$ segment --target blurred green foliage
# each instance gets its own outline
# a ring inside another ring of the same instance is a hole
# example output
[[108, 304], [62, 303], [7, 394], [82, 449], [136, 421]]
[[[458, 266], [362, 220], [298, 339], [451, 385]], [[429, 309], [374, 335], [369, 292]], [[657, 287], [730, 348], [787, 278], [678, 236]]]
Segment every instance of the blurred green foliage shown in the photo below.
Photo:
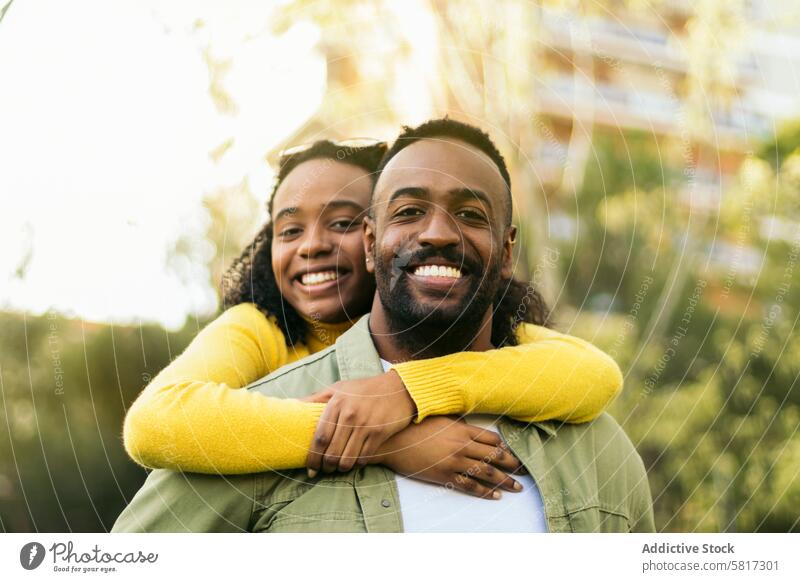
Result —
[[[567, 303], [581, 308], [571, 318], [562, 312], [560, 320], [576, 334], [590, 339], [616, 357], [625, 375], [625, 390], [612, 409], [645, 460], [654, 497], [657, 528], [668, 531], [800, 531], [800, 388], [798, 384], [800, 337], [796, 330], [800, 306], [800, 221], [795, 167], [800, 161], [800, 124], [793, 124], [779, 134], [776, 142], [744, 162], [734, 183], [724, 184], [718, 206], [705, 209], [689, 202], [710, 186], [683, 174], [679, 144], [657, 143], [652, 136], [637, 134], [606, 135], [595, 140], [596, 157], [589, 164], [585, 186], [570, 212], [578, 221], [576, 238], [565, 245], [561, 256]], [[782, 164], [774, 167], [775, 152], [781, 152]]]
[[138, 327], [101, 325], [66, 319], [54, 313], [38, 316], [0, 312], [0, 385], [3, 411], [0, 415], [0, 509], [0, 528], [6, 532], [106, 531], [146, 477], [145, 471], [129, 460], [122, 446], [121, 431], [125, 410], [148, 380], [184, 348], [199, 329], [196, 322], [177, 333], [169, 333], [153, 324]]

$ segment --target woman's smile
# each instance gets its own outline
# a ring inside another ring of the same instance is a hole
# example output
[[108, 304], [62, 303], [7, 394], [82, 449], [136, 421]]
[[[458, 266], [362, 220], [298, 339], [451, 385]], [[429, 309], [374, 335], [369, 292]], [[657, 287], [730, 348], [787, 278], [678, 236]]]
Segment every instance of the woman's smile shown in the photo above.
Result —
[[294, 285], [309, 294], [320, 295], [324, 294], [334, 289], [338, 289], [343, 282], [346, 282], [351, 273], [348, 271], [335, 269], [309, 271], [294, 278]]

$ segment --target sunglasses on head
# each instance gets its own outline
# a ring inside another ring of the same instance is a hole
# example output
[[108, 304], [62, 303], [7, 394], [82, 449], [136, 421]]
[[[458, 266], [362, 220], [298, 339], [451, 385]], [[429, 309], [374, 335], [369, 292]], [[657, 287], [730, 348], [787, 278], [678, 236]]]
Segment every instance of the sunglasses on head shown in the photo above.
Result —
[[329, 141], [333, 146], [342, 148], [344, 156], [348, 155], [348, 149], [352, 150], [373, 147], [385, 147], [386, 143], [380, 140], [372, 138], [353, 138], [342, 140], [316, 140], [284, 149], [278, 153], [278, 159], [282, 160], [286, 158], [300, 154], [308, 150], [321, 141]]

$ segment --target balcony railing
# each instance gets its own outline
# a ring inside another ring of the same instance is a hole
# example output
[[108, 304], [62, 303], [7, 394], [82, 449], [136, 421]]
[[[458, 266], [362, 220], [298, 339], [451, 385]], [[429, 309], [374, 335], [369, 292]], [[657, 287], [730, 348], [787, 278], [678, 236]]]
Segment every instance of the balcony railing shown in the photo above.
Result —
[[[681, 104], [678, 99], [665, 93], [634, 89], [619, 85], [604, 83], [597, 83], [593, 85], [569, 75], [562, 74], [543, 80], [541, 84], [543, 105], [552, 105], [566, 115], [570, 114], [575, 117], [582, 117], [582, 108], [591, 107], [605, 118], [621, 120], [619, 125], [631, 124], [637, 127], [647, 128], [654, 124], [660, 126], [665, 125], [677, 130], [681, 121]], [[747, 108], [746, 104], [738, 103], [726, 110], [720, 109], [713, 112], [711, 117], [717, 131], [733, 133], [742, 137], [767, 135], [771, 129], [771, 121], [764, 116]]]

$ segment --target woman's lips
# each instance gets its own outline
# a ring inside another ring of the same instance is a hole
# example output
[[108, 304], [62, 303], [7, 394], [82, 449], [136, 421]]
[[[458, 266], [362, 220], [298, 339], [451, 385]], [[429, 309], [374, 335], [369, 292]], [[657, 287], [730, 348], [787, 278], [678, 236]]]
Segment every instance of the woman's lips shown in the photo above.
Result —
[[307, 294], [323, 294], [333, 289], [337, 289], [341, 284], [341, 282], [350, 276], [350, 272], [338, 272], [335, 278], [317, 282], [319, 279], [315, 277], [306, 277], [306, 281], [310, 280], [312, 284], [303, 284], [303, 277], [294, 279], [293, 284]]

